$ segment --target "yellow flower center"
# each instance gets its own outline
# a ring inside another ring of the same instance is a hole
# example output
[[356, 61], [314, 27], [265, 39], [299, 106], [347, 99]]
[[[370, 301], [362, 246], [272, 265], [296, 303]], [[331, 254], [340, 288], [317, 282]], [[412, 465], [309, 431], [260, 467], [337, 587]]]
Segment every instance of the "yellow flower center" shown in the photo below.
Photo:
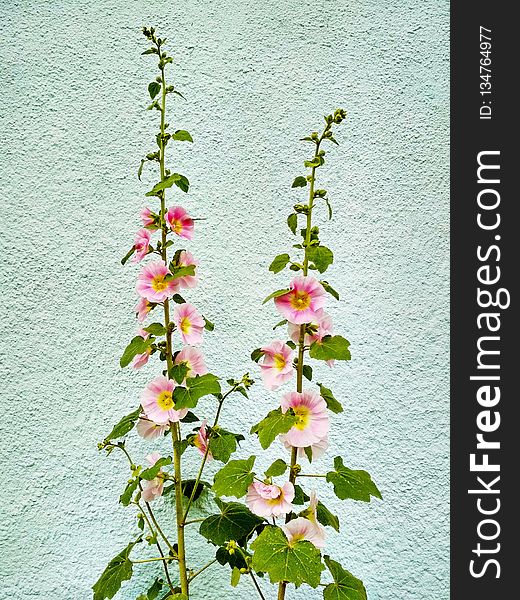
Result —
[[310, 420], [310, 416], [311, 410], [306, 406], [298, 406], [293, 408], [296, 418], [295, 423], [295, 427], [300, 430], [304, 430], [308, 425]]
[[308, 309], [311, 303], [311, 296], [307, 292], [303, 291], [296, 291], [292, 293], [290, 301], [291, 306], [296, 310], [302, 311]]
[[191, 328], [191, 323], [188, 317], [183, 317], [180, 322], [179, 326], [181, 331], [185, 334], [189, 333], [189, 332]]
[[283, 355], [279, 353], [273, 355], [274, 367], [278, 370], [280, 371], [284, 369], [286, 365], [286, 361]]
[[158, 395], [157, 400], [157, 405], [163, 410], [167, 411], [173, 408], [174, 404], [172, 397], [172, 392], [165, 390]]
[[166, 289], [168, 284], [165, 280], [165, 275], [157, 275], [153, 277], [151, 284], [152, 288], [156, 291], [162, 291]]
[[182, 231], [182, 222], [178, 220], [174, 220], [171, 225], [171, 227], [172, 231], [178, 234], [179, 233]]

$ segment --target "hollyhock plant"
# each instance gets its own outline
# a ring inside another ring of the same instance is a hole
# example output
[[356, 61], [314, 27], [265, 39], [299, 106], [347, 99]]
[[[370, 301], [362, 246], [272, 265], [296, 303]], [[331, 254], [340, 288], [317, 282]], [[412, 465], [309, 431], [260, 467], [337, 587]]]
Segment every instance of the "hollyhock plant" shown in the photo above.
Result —
[[192, 304], [186, 303], [175, 306], [173, 316], [173, 320], [181, 336], [183, 343], [193, 345], [202, 343], [202, 339], [205, 322], [204, 318]]
[[[164, 487], [164, 474], [160, 469], [157, 476], [151, 480], [143, 482], [141, 497], [145, 502], [150, 502], [162, 496]], [[160, 454], [158, 452], [154, 452], [145, 457], [152, 468], [160, 458]]]
[[286, 516], [293, 508], [292, 501], [294, 500], [295, 492], [293, 484], [288, 481], [281, 486], [271, 485], [260, 482], [255, 482], [250, 485], [247, 492], [246, 503], [252, 513], [264, 518]]
[[293, 377], [293, 367], [292, 363], [293, 357], [293, 352], [291, 348], [282, 341], [276, 340], [269, 345], [261, 348], [263, 354], [263, 358], [260, 364], [262, 378], [265, 386], [269, 390], [275, 390]]
[[[329, 446], [330, 413], [338, 414], [344, 410], [331, 389], [315, 381], [316, 362], [331, 365], [351, 359], [348, 340], [333, 332], [332, 317], [325, 310], [329, 296], [339, 300], [339, 294], [326, 279], [320, 279], [334, 261], [334, 254], [321, 240], [322, 229], [313, 224], [314, 212], [321, 208], [332, 219], [332, 207], [326, 190], [318, 188], [316, 182], [317, 171], [325, 162], [325, 144], [337, 143], [331, 129], [345, 119], [345, 111], [339, 109], [326, 116], [322, 132], [313, 132], [302, 140], [314, 146], [313, 156], [303, 162], [308, 172], [295, 178], [291, 187], [297, 191], [307, 187], [308, 198], [306, 203], [293, 202], [294, 210], [286, 220], [292, 235], [302, 237], [297, 242], [291, 241], [291, 253], [275, 256], [268, 270], [277, 275], [288, 267], [293, 274], [292, 279], [265, 299], [264, 304], [273, 299], [275, 309], [284, 318], [272, 328], [287, 325], [288, 338], [254, 350], [250, 357], [257, 363], [266, 387], [273, 391], [293, 376], [295, 390], [282, 394], [279, 408], [271, 407], [266, 416], [251, 428], [263, 450], [278, 442], [290, 451], [290, 461], [285, 453], [264, 471], [265, 479], [260, 479], [255, 471], [255, 457], [241, 461], [232, 461], [216, 474], [213, 488], [217, 495], [231, 494], [238, 498], [246, 494], [246, 503], [251, 512], [269, 521], [251, 535], [252, 542], [243, 544], [242, 549], [253, 552], [248, 563], [254, 573], [268, 575], [270, 583], [278, 585], [278, 591], [270, 596], [285, 600], [293, 585], [297, 588], [304, 583], [316, 590], [323, 586], [323, 598], [348, 596], [351, 589], [357, 600], [366, 600], [366, 592], [361, 581], [328, 556], [322, 554], [326, 539], [326, 526], [339, 531], [339, 518], [319, 501], [314, 491], [307, 497], [305, 486], [306, 481], [322, 481], [330, 485], [338, 498], [368, 502], [373, 498], [381, 498], [380, 492], [368, 473], [347, 467], [340, 456], [335, 457], [332, 465], [324, 472], [310, 466], [316, 459], [327, 460], [331, 450]], [[284, 523], [277, 523], [271, 507], [282, 497], [280, 485], [275, 478], [286, 476], [295, 493], [291, 508], [286, 507]], [[334, 578], [334, 583], [320, 583], [325, 564]], [[302, 511], [297, 508], [308, 500], [308, 508]], [[342, 432], [341, 439], [350, 439]]]
[[157, 424], [162, 425], [172, 422], [177, 422], [187, 414], [188, 409], [184, 408], [179, 410], [175, 410], [173, 397], [174, 381], [163, 376], [159, 376], [150, 382], [146, 387], [141, 396], [141, 405], [147, 417]]
[[174, 364], [185, 364], [188, 369], [186, 376], [188, 378], [206, 374], [208, 371], [202, 352], [197, 348], [190, 346], [185, 346], [175, 357]]
[[310, 323], [317, 319], [316, 311], [324, 307], [326, 301], [324, 288], [314, 277], [308, 276], [298, 276], [293, 279], [288, 287], [290, 291], [285, 294], [279, 296], [274, 299], [275, 305], [280, 314], [286, 318], [289, 323], [298, 324]]
[[[150, 45], [143, 54], [155, 56], [159, 74], [147, 87], [152, 102], [147, 115], [158, 115], [159, 128], [152, 140], [154, 149], [141, 160], [138, 175], [140, 180], [145, 165], [157, 168], [158, 178], [145, 195], [153, 204], [140, 212], [143, 228], [136, 234], [135, 243], [120, 262], [144, 263], [137, 278], [137, 291], [140, 297], [134, 311], [142, 327], [127, 345], [120, 359], [120, 366], [124, 368], [130, 365], [137, 369], [156, 360], [157, 372], [145, 386], [137, 408], [137, 399], [132, 400], [134, 410], [122, 418], [99, 445], [108, 455], [119, 453], [128, 462], [129, 474], [123, 480], [120, 504], [135, 510], [138, 534], [132, 533], [128, 545], [112, 559], [93, 587], [94, 600], [111, 600], [134, 572], [149, 569], [152, 579], [138, 597], [190, 599], [190, 583], [216, 561], [198, 565], [201, 556], [189, 546], [194, 538], [185, 536], [186, 529], [201, 520], [191, 518], [190, 512], [202, 495], [205, 503], [209, 496], [203, 470], [209, 460], [232, 465], [231, 458], [243, 436], [224, 429], [221, 424], [225, 405], [231, 395], [246, 397], [253, 382], [247, 373], [241, 379], [221, 378], [209, 372], [201, 351], [192, 345], [201, 343], [204, 326], [210, 331], [214, 328], [184, 296], [192, 293], [198, 282], [193, 270], [198, 264], [192, 253], [178, 246], [182, 240], [193, 238], [193, 220], [179, 205], [167, 210], [166, 195], [173, 193], [189, 193], [189, 179], [166, 165], [167, 144], [178, 144], [175, 155], [185, 142], [194, 142], [189, 132], [181, 129], [171, 129], [166, 119], [166, 101], [183, 95], [166, 80], [166, 67], [174, 60], [167, 53], [164, 39], [157, 37], [153, 28], [144, 28], [143, 32]], [[132, 458], [132, 437], [136, 432], [141, 444], [153, 442], [162, 443], [165, 436], [170, 437], [171, 456], [161, 456], [155, 451], [146, 457], [147, 465], [139, 465]], [[222, 551], [222, 543], [214, 538], [218, 528], [204, 525], [199, 533]], [[263, 522], [245, 508], [240, 527]], [[139, 544], [146, 557], [135, 562], [131, 555], [133, 548], [145, 538], [148, 544]], [[211, 425], [197, 417], [199, 410], [213, 415]], [[183, 452], [190, 443], [199, 448], [199, 453]], [[168, 494], [169, 501], [165, 507], [156, 499]], [[155, 320], [144, 325], [153, 309]], [[201, 423], [194, 437], [192, 423]], [[238, 539], [238, 531], [231, 531], [230, 536]], [[195, 479], [185, 473], [197, 472]], [[160, 567], [161, 577], [156, 576]]]
[[289, 392], [282, 397], [281, 404], [282, 413], [286, 413], [288, 409], [292, 409], [295, 415], [295, 423], [288, 432], [284, 435], [284, 441], [290, 445], [297, 448], [303, 448], [318, 444], [327, 436], [329, 429], [329, 419], [326, 403], [322, 397], [313, 391], [308, 390], [303, 392]]
[[181, 237], [189, 240], [193, 240], [194, 222], [183, 207], [176, 206], [168, 209], [165, 218], [173, 233]]
[[207, 460], [211, 460], [213, 458], [208, 446], [209, 444], [209, 438], [207, 430], [207, 420], [205, 419], [202, 423], [195, 437], [193, 442], [195, 446], [199, 451], [202, 456], [207, 456]]
[[165, 263], [161, 261], [154, 261], [145, 266], [139, 275], [136, 288], [138, 293], [144, 298], [150, 302], [159, 303], [171, 297], [178, 290], [178, 282], [171, 278], [171, 274]]
[[134, 244], [134, 255], [131, 262], [136, 263], [142, 261], [148, 253], [150, 248], [151, 232], [148, 230], [143, 228], [138, 231], [135, 237]]

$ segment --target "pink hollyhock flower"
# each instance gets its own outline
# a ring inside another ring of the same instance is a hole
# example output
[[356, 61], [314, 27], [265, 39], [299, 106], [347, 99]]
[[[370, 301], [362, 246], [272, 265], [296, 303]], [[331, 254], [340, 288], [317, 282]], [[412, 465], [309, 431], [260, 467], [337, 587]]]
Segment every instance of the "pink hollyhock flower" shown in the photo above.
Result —
[[316, 320], [316, 311], [324, 306], [326, 301], [324, 288], [315, 278], [308, 276], [297, 276], [291, 282], [289, 292], [274, 299], [275, 305], [278, 310], [290, 323], [299, 324], [310, 323]]
[[174, 360], [174, 364], [179, 364], [184, 363], [188, 367], [188, 371], [186, 377], [194, 377], [197, 375], [203, 375], [209, 372], [206, 366], [202, 352], [197, 348], [189, 346], [185, 346], [176, 356]]
[[[310, 446], [313, 460], [320, 458], [325, 452], [328, 448], [328, 436], [326, 436], [316, 443]], [[293, 447], [288, 443], [285, 435], [280, 435], [279, 438], [284, 445], [287, 450], [291, 451]], [[306, 456], [305, 450], [303, 447], [299, 447], [297, 451], [298, 458], [305, 458]]]
[[168, 208], [165, 218], [167, 222], [170, 226], [173, 233], [177, 234], [178, 236], [189, 240], [193, 239], [194, 222], [185, 209], [179, 206]]
[[140, 214], [140, 217], [142, 221], [144, 226], [150, 229], [160, 229], [155, 223], [155, 219], [158, 217], [148, 207], [144, 207]]
[[[191, 252], [182, 250], [179, 255], [178, 265], [182, 267], [189, 266], [198, 266], [198, 261], [194, 257]], [[180, 277], [176, 278], [176, 281], [181, 288], [194, 288], [198, 283], [198, 279], [197, 275], [187, 275]]]
[[148, 301], [156, 303], [161, 302], [170, 297], [175, 293], [178, 287], [177, 283], [173, 280], [165, 278], [171, 274], [166, 265], [161, 261], [154, 261], [145, 266], [139, 275], [137, 285], [137, 292]]
[[[148, 347], [144, 353], [136, 355], [132, 361], [132, 365], [135, 369], [139, 369], [147, 363], [152, 351], [151, 347]], [[146, 331], [144, 329], [140, 329], [138, 333], [143, 339], [147, 339], [150, 334]]]
[[292, 501], [294, 498], [295, 493], [293, 484], [288, 481], [281, 487], [273, 484], [271, 485], [260, 482], [254, 482], [249, 486], [246, 498], [246, 503], [251, 512], [261, 517], [279, 517], [288, 514], [293, 508]]
[[173, 321], [180, 333], [183, 343], [188, 344], [198, 344], [202, 342], [202, 336], [205, 323], [204, 319], [197, 310], [196, 307], [189, 303], [184, 303], [182, 304], [176, 305], [173, 314]]
[[143, 415], [138, 421], [136, 427], [138, 435], [147, 440], [152, 440], [164, 435], [168, 428], [168, 425], [159, 425], [148, 419], [147, 415]]
[[135, 251], [131, 263], [137, 263], [142, 261], [147, 254], [149, 249], [149, 244], [151, 237], [151, 232], [146, 229], [140, 229], [136, 234], [134, 242], [134, 247]]
[[312, 490], [309, 508], [305, 512], [307, 517], [299, 517], [281, 526], [291, 545], [299, 541], [305, 540], [311, 542], [317, 548], [324, 548], [325, 544], [326, 532], [324, 527], [320, 525], [317, 519], [317, 508], [318, 500], [315, 492]]
[[[208, 448], [207, 420], [205, 419], [202, 423], [200, 428], [193, 442], [203, 457], [205, 455]], [[208, 460], [212, 460], [212, 455], [209, 450], [207, 456]]]
[[[142, 481], [142, 485], [143, 489], [140, 497], [146, 502], [150, 502], [160, 497], [163, 493], [164, 479], [161, 469], [158, 474], [154, 479], [149, 481], [145, 480]], [[159, 452], [153, 452], [145, 458], [149, 462], [150, 466], [154, 466], [157, 461], [161, 458]]]
[[317, 444], [327, 436], [329, 428], [329, 420], [326, 403], [323, 398], [314, 392], [308, 390], [301, 393], [297, 392], [289, 392], [282, 397], [281, 408], [284, 414], [291, 407], [296, 415], [296, 423], [285, 436], [285, 441], [293, 447], [303, 448]]
[[148, 418], [158, 425], [165, 425], [170, 422], [177, 422], [187, 414], [188, 409], [175, 410], [173, 398], [174, 381], [163, 376], [159, 376], [150, 382], [146, 387], [141, 396], [141, 405]]
[[291, 379], [293, 375], [293, 364], [292, 366], [293, 350], [282, 341], [277, 340], [272, 342], [269, 346], [262, 347], [261, 350], [264, 352], [262, 362], [259, 363], [261, 369], [261, 373], [264, 385], [269, 390], [276, 390], [281, 385]]
[[138, 302], [134, 309], [137, 317], [140, 322], [144, 321], [147, 315], [152, 309], [152, 304], [145, 298], [141, 297]]

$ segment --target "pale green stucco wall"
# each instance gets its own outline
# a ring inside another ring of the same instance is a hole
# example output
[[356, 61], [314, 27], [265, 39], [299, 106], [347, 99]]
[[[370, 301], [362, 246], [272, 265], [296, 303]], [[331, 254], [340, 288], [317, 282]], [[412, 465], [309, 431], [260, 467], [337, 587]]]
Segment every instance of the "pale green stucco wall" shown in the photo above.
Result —
[[[189, 129], [195, 138], [194, 148], [179, 147], [178, 167], [193, 183], [189, 196], [181, 199], [192, 213], [207, 217], [193, 246], [201, 261], [202, 283], [194, 299], [218, 325], [204, 346], [212, 370], [228, 376], [250, 369], [249, 351], [267, 341], [276, 318], [272, 308], [260, 307], [261, 298], [286, 279], [265, 272], [272, 255], [289, 247], [284, 217], [298, 193], [289, 189], [294, 176], [300, 174], [304, 149], [297, 139], [319, 124], [322, 115], [339, 105], [348, 109], [349, 119], [337, 132], [342, 145], [331, 152], [322, 176], [336, 209], [336, 220], [322, 227], [323, 237], [336, 251], [336, 261], [327, 278], [342, 292], [342, 301], [331, 308], [335, 321], [352, 343], [353, 363], [320, 373], [349, 409], [334, 421], [332, 439], [351, 466], [368, 468], [381, 488], [385, 502], [340, 504], [327, 492], [326, 502], [343, 515], [343, 535], [330, 535], [329, 551], [365, 581], [371, 600], [447, 600], [448, 594], [448, 9], [447, 1], [303, 0], [109, 2], [105, 0], [17, 1], [1, 3], [1, 176], [3, 248], [0, 263], [2, 331], [2, 493], [0, 599], [88, 600], [90, 587], [108, 559], [127, 542], [131, 515], [116, 503], [126, 474], [118, 457], [104, 458], [95, 448], [112, 422], [133, 407], [154, 367], [135, 373], [119, 371], [118, 356], [134, 330], [134, 267], [121, 268], [119, 260], [131, 243], [146, 187], [134, 175], [140, 156], [153, 147], [152, 115], [143, 111], [153, 62], [139, 55], [143, 47], [139, 26], [154, 23], [170, 38], [177, 61], [175, 81], [189, 102], [175, 102], [174, 126]], [[249, 401], [239, 400], [224, 420], [232, 429], [246, 431], [278, 398], [257, 386]], [[205, 600], [254, 597], [250, 586], [233, 593], [217, 569], [193, 589]], [[142, 588], [131, 584], [119, 597], [132, 600]], [[308, 587], [291, 596], [292, 600], [314, 598]], [[203, 544], [191, 554], [209, 555], [210, 548]], [[279, 452], [275, 444], [264, 464]]]

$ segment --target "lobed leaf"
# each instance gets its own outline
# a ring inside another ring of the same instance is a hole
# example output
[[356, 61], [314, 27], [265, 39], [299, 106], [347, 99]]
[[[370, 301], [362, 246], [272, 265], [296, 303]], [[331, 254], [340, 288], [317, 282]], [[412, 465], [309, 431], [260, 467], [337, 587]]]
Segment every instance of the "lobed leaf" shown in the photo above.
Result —
[[306, 177], [302, 176], [297, 176], [294, 180], [291, 187], [294, 188], [300, 187], [304, 187], [307, 185], [307, 181]]
[[188, 131], [184, 130], [178, 130], [172, 135], [172, 139], [178, 141], [184, 141], [193, 142], [192, 136], [191, 135]]
[[367, 596], [365, 588], [361, 580], [358, 579], [349, 572], [344, 569], [339, 563], [331, 559], [326, 555], [324, 560], [335, 582], [326, 586], [323, 591], [323, 596], [324, 600], [367, 600]]
[[269, 267], [269, 271], [274, 272], [272, 273], [277, 273], [283, 270], [290, 261], [290, 255], [285, 253], [286, 254], [281, 254], [275, 257]]
[[183, 408], [194, 408], [201, 397], [211, 394], [218, 394], [222, 391], [218, 379], [220, 378], [210, 373], [203, 375], [198, 375], [193, 378], [186, 378], [185, 387], [179, 386], [174, 389], [173, 397], [175, 404], [175, 409], [179, 410]]
[[215, 500], [220, 510], [219, 514], [212, 515], [204, 520], [200, 526], [199, 532], [207, 539], [217, 545], [221, 546], [231, 540], [240, 540], [249, 536], [259, 524], [263, 523], [263, 519], [253, 514], [245, 505], [235, 502], [226, 503], [217, 498]]
[[256, 457], [252, 456], [247, 459], [239, 460], [232, 460], [219, 471], [214, 476], [213, 490], [217, 496], [233, 496], [239, 498], [245, 495], [254, 478], [254, 474], [252, 471]]
[[266, 477], [273, 477], [280, 476], [284, 474], [288, 467], [287, 463], [281, 459], [276, 459], [265, 472]]
[[121, 355], [120, 364], [121, 368], [125, 368], [134, 358], [134, 357], [147, 351], [147, 349], [154, 343], [154, 339], [150, 337], [146, 339], [140, 336], [135, 336], [128, 345], [125, 349], [122, 356]]
[[333, 483], [335, 495], [342, 500], [350, 499], [367, 502], [370, 502], [372, 496], [382, 499], [381, 494], [368, 472], [361, 470], [353, 470], [345, 466], [341, 457], [336, 457], [334, 461], [335, 471], [328, 472], [326, 476], [327, 482]]
[[122, 437], [132, 430], [136, 423], [142, 411], [141, 405], [136, 410], [129, 414], [123, 417], [113, 428], [109, 435], [105, 438], [104, 442], [109, 442], [113, 440]]
[[92, 587], [94, 593], [93, 600], [103, 600], [107, 599], [111, 600], [119, 590], [123, 581], [129, 580], [132, 576], [133, 572], [132, 563], [129, 558], [129, 554], [140, 538], [131, 543], [111, 560], [96, 583]]
[[333, 263], [334, 256], [331, 250], [324, 246], [320, 245], [318, 246], [311, 246], [307, 248], [307, 256], [314, 264], [319, 272], [322, 273], [326, 271], [329, 265]]
[[343, 408], [341, 404], [334, 396], [331, 390], [326, 387], [322, 384], [319, 384], [320, 394], [325, 401], [327, 405], [328, 409], [337, 414], [343, 412]]
[[317, 341], [311, 344], [309, 352], [309, 357], [319, 360], [328, 360], [332, 359], [339, 360], [351, 360], [351, 355], [349, 350], [350, 342], [341, 336], [338, 335], [334, 336], [329, 336], [322, 337], [322, 341]]
[[251, 428], [250, 433], [257, 433], [261, 445], [264, 450], [270, 446], [277, 436], [288, 432], [295, 423], [296, 418], [293, 411], [289, 409], [286, 413], [282, 413], [281, 408], [279, 408], [269, 412], [267, 416], [260, 422]]
[[297, 587], [304, 583], [306, 583], [315, 589], [320, 583], [321, 573], [325, 568], [321, 561], [320, 551], [309, 541], [299, 541], [290, 543], [281, 528], [268, 525], [252, 543], [251, 547], [254, 551], [252, 565], [254, 570], [269, 573], [271, 584], [283, 581], [294, 583]]

